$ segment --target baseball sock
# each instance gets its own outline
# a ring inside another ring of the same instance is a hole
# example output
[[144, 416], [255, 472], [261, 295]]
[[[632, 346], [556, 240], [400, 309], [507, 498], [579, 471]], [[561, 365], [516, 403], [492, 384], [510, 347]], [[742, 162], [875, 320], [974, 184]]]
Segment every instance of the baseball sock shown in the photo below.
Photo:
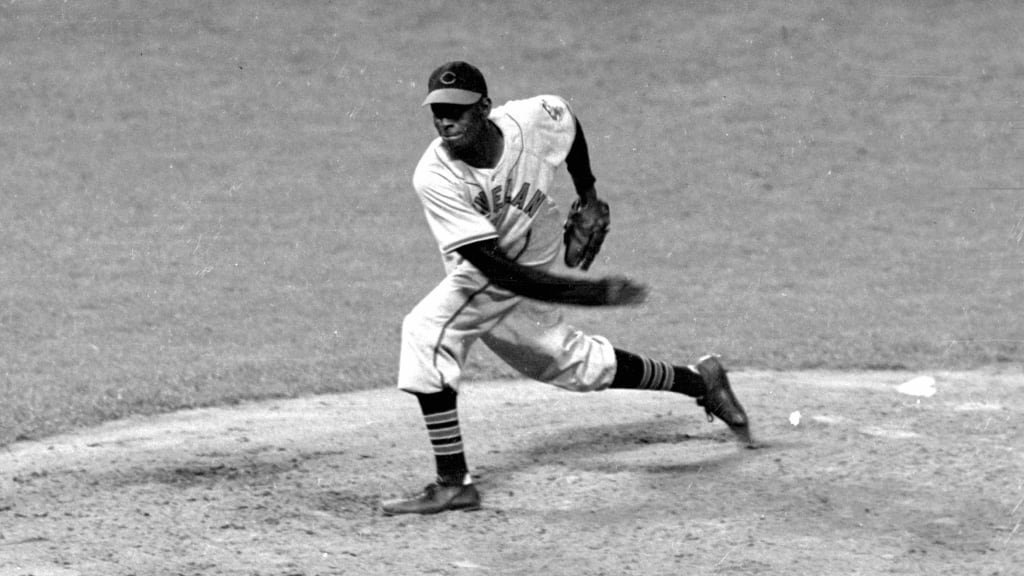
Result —
[[423, 414], [435, 458], [438, 478], [441, 483], [447, 485], [470, 484], [471, 480], [466, 463], [457, 410], [457, 393], [449, 387], [440, 392], [431, 394], [416, 394]]
[[702, 376], [691, 366], [675, 366], [666, 362], [654, 360], [618, 349], [614, 349], [617, 365], [615, 377], [609, 388], [647, 390], [670, 391], [693, 397], [698, 397], [704, 395], [704, 382]]

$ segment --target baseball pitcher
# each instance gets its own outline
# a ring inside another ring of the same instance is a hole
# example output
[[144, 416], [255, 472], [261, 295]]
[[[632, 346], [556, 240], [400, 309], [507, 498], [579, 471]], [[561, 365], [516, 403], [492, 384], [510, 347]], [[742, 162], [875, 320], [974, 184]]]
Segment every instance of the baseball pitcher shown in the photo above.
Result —
[[[435, 458], [436, 480], [418, 495], [381, 502], [385, 515], [480, 508], [481, 498], [467, 466], [457, 407], [463, 367], [471, 346], [479, 341], [526, 377], [574, 391], [596, 391], [612, 388], [676, 392], [694, 398], [707, 414], [723, 420], [743, 443], [751, 443], [747, 416], [732, 392], [724, 368], [713, 354], [702, 358], [694, 365], [674, 365], [615, 348], [605, 337], [586, 334], [565, 323], [557, 305], [602, 306], [635, 305], [646, 300], [647, 287], [626, 277], [612, 276], [584, 280], [557, 275], [551, 271], [561, 253], [566, 265], [586, 270], [592, 265], [610, 228], [610, 207], [598, 197], [582, 125], [565, 100], [549, 94], [492, 106], [483, 74], [475, 67], [459, 60], [439, 66], [429, 77], [427, 98], [438, 137], [429, 145], [416, 167], [412, 183], [441, 253], [447, 275], [403, 320], [398, 387], [418, 398]], [[578, 197], [565, 218], [550, 195], [557, 169], [565, 164]]]

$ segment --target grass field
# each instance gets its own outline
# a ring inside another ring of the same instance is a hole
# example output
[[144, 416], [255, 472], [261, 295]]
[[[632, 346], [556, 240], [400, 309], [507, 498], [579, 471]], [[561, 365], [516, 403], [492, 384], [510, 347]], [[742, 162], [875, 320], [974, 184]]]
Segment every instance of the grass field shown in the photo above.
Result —
[[[1014, 2], [564, 2], [145, 2], [43, 0], [0, 4], [0, 143], [6, 159], [0, 177], [0, 445], [119, 417], [269, 397], [287, 397], [392, 385], [402, 316], [441, 276], [439, 259], [409, 184], [412, 168], [433, 133], [420, 104], [429, 70], [448, 58], [471, 59], [487, 74], [495, 101], [546, 92], [569, 97], [587, 129], [600, 192], [612, 203], [614, 228], [595, 273], [627, 273], [653, 285], [653, 300], [643, 308], [569, 313], [575, 323], [631, 349], [682, 361], [714, 349], [738, 369], [966, 369], [993, 365], [1015, 369], [1024, 359], [1024, 56], [1019, 49], [1024, 13]], [[482, 350], [473, 359], [471, 375], [483, 379], [513, 375]]]

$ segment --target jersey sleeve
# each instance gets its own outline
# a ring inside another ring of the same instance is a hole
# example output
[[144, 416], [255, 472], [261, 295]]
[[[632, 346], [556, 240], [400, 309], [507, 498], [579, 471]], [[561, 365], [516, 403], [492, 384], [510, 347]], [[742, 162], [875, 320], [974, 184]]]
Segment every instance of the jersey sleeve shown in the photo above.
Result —
[[553, 95], [540, 95], [517, 103], [523, 122], [528, 126], [523, 132], [531, 135], [533, 147], [549, 164], [557, 166], [564, 162], [572, 146], [576, 133], [576, 119], [568, 104], [561, 97]]
[[498, 233], [494, 225], [474, 208], [465, 189], [466, 184], [453, 175], [444, 173], [446, 169], [438, 166], [420, 166], [416, 171], [413, 181], [414, 188], [422, 204], [428, 225], [442, 253], [449, 253], [469, 244], [498, 237]]

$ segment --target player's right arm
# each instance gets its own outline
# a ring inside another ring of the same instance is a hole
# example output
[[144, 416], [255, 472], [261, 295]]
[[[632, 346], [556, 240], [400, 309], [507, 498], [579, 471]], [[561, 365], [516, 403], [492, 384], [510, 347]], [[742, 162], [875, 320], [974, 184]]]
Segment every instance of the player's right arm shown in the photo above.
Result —
[[609, 306], [639, 304], [645, 300], [648, 290], [646, 286], [621, 276], [612, 276], [594, 280], [563, 277], [538, 269], [523, 266], [511, 260], [503, 253], [493, 238], [472, 243], [458, 248], [457, 252], [474, 266], [496, 285], [526, 298], [561, 304], [588, 306]]
[[414, 173], [414, 187], [422, 203], [428, 224], [443, 253], [456, 253], [473, 265], [495, 285], [527, 298], [554, 303], [587, 306], [604, 306], [638, 304], [646, 298], [647, 287], [623, 277], [613, 276], [593, 280], [561, 277], [539, 269], [524, 266], [510, 259], [498, 245], [497, 231], [492, 223], [472, 206], [471, 196], [464, 191], [464, 185], [455, 172], [447, 166], [435, 147], [428, 149]]

